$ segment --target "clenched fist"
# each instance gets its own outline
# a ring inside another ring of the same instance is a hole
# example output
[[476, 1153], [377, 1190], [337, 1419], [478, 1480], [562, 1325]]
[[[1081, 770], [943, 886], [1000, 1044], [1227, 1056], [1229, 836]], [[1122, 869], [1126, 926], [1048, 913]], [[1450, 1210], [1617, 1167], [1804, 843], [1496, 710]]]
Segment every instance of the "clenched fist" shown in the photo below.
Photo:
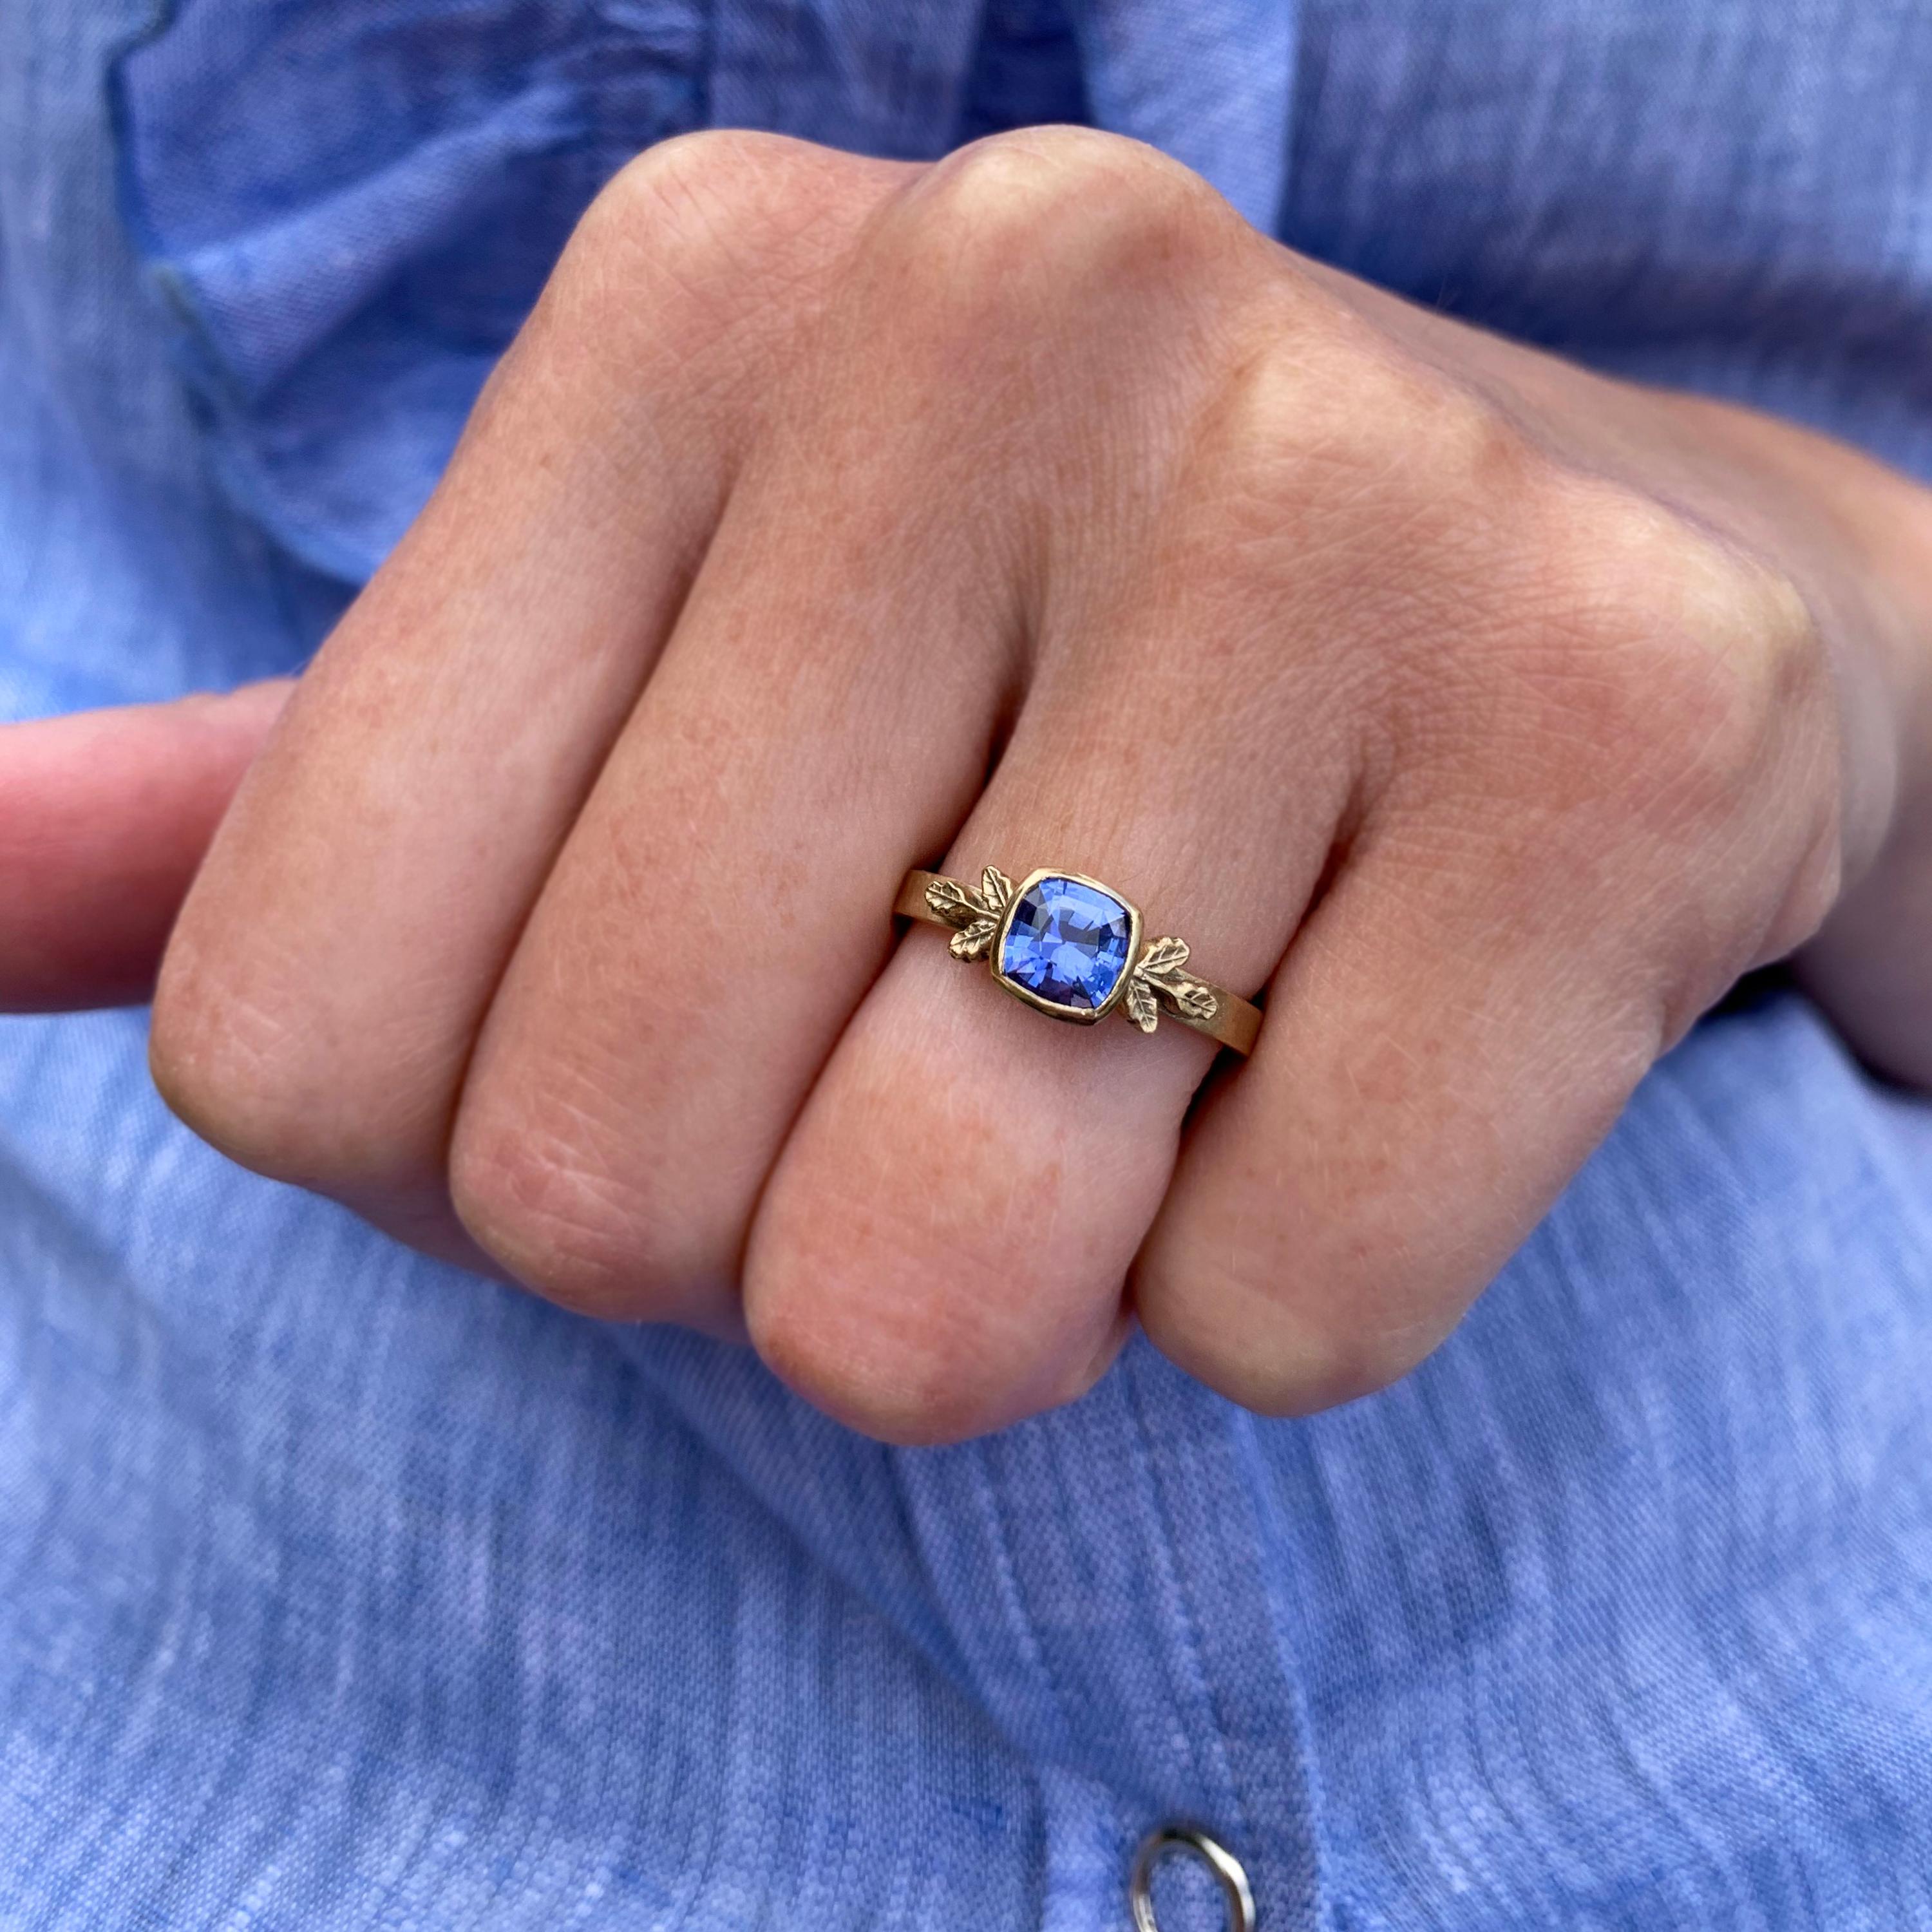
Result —
[[[43, 836], [0, 859], [37, 884], [0, 965], [16, 1002], [74, 1002], [137, 987], [211, 831], [159, 976], [152, 1060], [163, 1094], [194, 1128], [247, 1166], [338, 1197], [405, 1240], [590, 1312], [746, 1334], [786, 1380], [858, 1427], [904, 1441], [982, 1431], [1076, 1394], [1105, 1368], [1131, 1314], [1175, 1360], [1241, 1402], [1274, 1412], [1333, 1403], [1399, 1376], [1439, 1341], [1604, 1133], [1643, 1071], [1742, 971], [1822, 933], [1805, 968], [1868, 1056], [1906, 1078], [1932, 1077], [1932, 890], [1923, 805], [1932, 515], [1916, 488], [1834, 445], [1733, 409], [1617, 385], [1414, 309], [1261, 238], [1185, 170], [1113, 136], [1032, 129], [910, 168], [742, 134], [678, 140], [634, 162], [590, 208], [429, 506], [275, 717], [275, 694], [17, 730], [0, 748], [0, 782]], [[1066, 867], [1119, 888], [1214, 981], [1265, 1004], [1254, 1058], [1225, 1065], [1186, 1027], [1054, 1026], [888, 914], [909, 866], [976, 881], [987, 866]]]

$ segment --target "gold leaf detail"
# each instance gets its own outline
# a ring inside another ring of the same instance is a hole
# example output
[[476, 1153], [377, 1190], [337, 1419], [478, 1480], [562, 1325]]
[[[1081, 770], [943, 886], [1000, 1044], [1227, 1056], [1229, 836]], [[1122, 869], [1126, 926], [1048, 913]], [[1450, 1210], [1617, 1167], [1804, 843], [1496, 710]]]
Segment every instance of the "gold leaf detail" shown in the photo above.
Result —
[[1168, 937], [1154, 939], [1146, 948], [1139, 962], [1139, 970], [1157, 976], [1173, 972], [1186, 965], [1190, 953], [1187, 942], [1178, 938]]
[[937, 877], [927, 884], [925, 896], [928, 908], [940, 919], [957, 927], [964, 927], [985, 917], [986, 914], [974, 896], [952, 879]]
[[982, 870], [980, 897], [987, 914], [997, 917], [1004, 910], [1014, 892], [1013, 881], [996, 868], [988, 866]]
[[1208, 986], [1190, 979], [1175, 981], [1171, 992], [1178, 1010], [1186, 1017], [1199, 1022], [1210, 1022], [1215, 1016], [1218, 1006], [1217, 997]]
[[995, 921], [980, 916], [954, 934], [949, 943], [949, 949], [955, 958], [964, 961], [974, 961], [986, 957], [995, 930]]
[[1151, 1034], [1157, 1025], [1158, 1009], [1150, 983], [1137, 972], [1130, 976], [1124, 998], [1129, 1018], [1144, 1033]]

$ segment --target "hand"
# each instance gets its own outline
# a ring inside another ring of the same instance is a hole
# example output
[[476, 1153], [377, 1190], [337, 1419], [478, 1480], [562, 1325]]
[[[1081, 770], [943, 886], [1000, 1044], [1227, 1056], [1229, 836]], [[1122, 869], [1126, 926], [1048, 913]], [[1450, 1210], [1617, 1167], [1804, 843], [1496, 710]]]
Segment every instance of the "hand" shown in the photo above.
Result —
[[[215, 836], [167, 950], [153, 1022], [155, 1077], [182, 1117], [244, 1164], [336, 1196], [405, 1239], [590, 1311], [748, 1334], [781, 1376], [856, 1426], [899, 1440], [957, 1437], [1072, 1397], [1110, 1360], [1130, 1309], [1173, 1358], [1244, 1403], [1299, 1412], [1376, 1388], [1435, 1346], [1583, 1160], [1651, 1062], [1745, 968], [1798, 947], [1862, 878], [1817, 951], [1817, 982], [1868, 1051], [1912, 1078], [1932, 1076], [1925, 966], [1932, 904], [1924, 868], [1927, 497], [1844, 449], [1742, 412], [1609, 382], [1406, 306], [1261, 238], [1184, 170], [1112, 136], [1035, 129], [914, 169], [737, 134], [668, 142], [627, 169], [589, 212], [429, 506], [304, 676]], [[885, 914], [908, 866], [1064, 864], [1118, 885], [1222, 985], [1268, 992], [1256, 1058], [1206, 1085], [1212, 1048], [1183, 1028], [1056, 1028]], [[163, 759], [169, 713], [20, 728], [0, 769], [52, 839], [110, 849], [118, 914], [67, 958], [71, 998], [135, 978], [272, 694], [192, 714], [211, 750]], [[92, 872], [13, 946], [12, 979], [44, 1002]], [[58, 779], [86, 731], [98, 798], [81, 811]], [[187, 799], [122, 807], [167, 763]], [[48, 841], [0, 863], [40, 880]]]

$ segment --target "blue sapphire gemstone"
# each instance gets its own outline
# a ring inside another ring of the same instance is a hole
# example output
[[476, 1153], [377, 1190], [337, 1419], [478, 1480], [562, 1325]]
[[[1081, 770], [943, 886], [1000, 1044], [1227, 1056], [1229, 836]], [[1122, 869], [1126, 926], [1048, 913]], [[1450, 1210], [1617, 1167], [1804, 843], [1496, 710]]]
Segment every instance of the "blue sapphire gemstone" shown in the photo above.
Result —
[[998, 968], [1001, 976], [1046, 1002], [1082, 1012], [1105, 1005], [1129, 965], [1132, 918], [1126, 906], [1102, 890], [1067, 878], [1048, 875], [1028, 884], [1016, 900], [1001, 948]]

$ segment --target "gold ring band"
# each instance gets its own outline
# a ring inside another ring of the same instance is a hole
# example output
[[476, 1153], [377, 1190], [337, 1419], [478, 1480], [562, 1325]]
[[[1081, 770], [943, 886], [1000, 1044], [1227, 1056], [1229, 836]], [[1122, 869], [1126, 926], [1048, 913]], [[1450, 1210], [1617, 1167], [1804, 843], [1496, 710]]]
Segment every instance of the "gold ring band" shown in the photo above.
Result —
[[1036, 1010], [1077, 1024], [1094, 1024], [1118, 1007], [1144, 1032], [1153, 1032], [1162, 1012], [1244, 1057], [1251, 1052], [1261, 1024], [1262, 1010], [1249, 1000], [1187, 972], [1190, 948], [1180, 939], [1160, 937], [1143, 943], [1139, 910], [1101, 882], [1062, 868], [1041, 868], [1018, 882], [988, 866], [976, 889], [934, 872], [909, 871], [892, 905], [894, 914], [952, 928], [951, 952], [962, 962], [988, 961], [997, 984]]

